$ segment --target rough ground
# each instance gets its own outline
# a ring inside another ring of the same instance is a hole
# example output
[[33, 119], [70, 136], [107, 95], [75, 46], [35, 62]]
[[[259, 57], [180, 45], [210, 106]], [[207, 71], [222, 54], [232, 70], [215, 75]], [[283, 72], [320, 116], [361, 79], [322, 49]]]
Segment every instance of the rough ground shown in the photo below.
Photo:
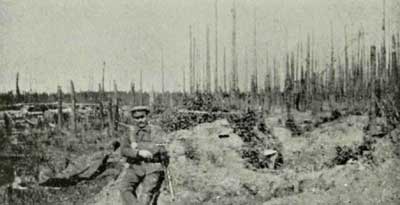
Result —
[[[169, 135], [171, 142], [169, 146], [172, 158], [170, 168], [172, 174], [176, 200], [172, 203], [166, 182], [158, 204], [310, 204], [400, 204], [400, 159], [394, 154], [396, 149], [388, 136], [375, 140], [369, 149], [363, 152], [356, 152], [367, 143], [364, 128], [368, 122], [368, 118], [364, 116], [349, 116], [337, 119], [320, 125], [295, 137], [291, 137], [291, 131], [283, 127], [282, 121], [273, 116], [266, 119], [267, 124], [281, 141], [283, 145], [284, 166], [279, 170], [254, 170], [244, 167], [244, 160], [239, 156], [243, 141], [230, 129], [229, 123], [225, 120], [202, 124], [191, 129], [174, 132]], [[120, 200], [117, 192], [117, 180], [108, 183], [99, 194], [88, 200], [86, 204], [119, 204]], [[297, 113], [295, 117], [296, 122], [301, 125], [306, 119], [315, 120], [309, 113]], [[229, 134], [229, 138], [218, 138], [220, 134]], [[345, 153], [350, 153], [347, 159]]]
[[[371, 137], [366, 129], [369, 121], [367, 116], [355, 115], [333, 118], [327, 112], [314, 117], [309, 113], [296, 113], [294, 113], [294, 120], [300, 131], [300, 135], [294, 135], [285, 125], [286, 118], [276, 112], [265, 119], [266, 126], [282, 145], [283, 165], [277, 170], [251, 168], [242, 157], [244, 143], [241, 137], [235, 134], [231, 124], [224, 119], [198, 125], [192, 128], [172, 132], [168, 135], [169, 143], [168, 148], [171, 155], [170, 171], [175, 194], [175, 201], [171, 202], [170, 192], [167, 180], [164, 184], [159, 201], [161, 205], [174, 204], [289, 204], [400, 204], [400, 145], [400, 130], [396, 129], [386, 135], [378, 137]], [[110, 144], [111, 139], [95, 133], [89, 134], [94, 137], [81, 137], [84, 141], [71, 138], [65, 142], [65, 136], [52, 136], [38, 138], [38, 142], [45, 142], [49, 140], [46, 151], [52, 158], [48, 161], [54, 163], [40, 169], [41, 182], [50, 186], [62, 186], [56, 189], [39, 187], [31, 189], [13, 192], [10, 196], [17, 200], [15, 204], [66, 204], [115, 205], [121, 204], [118, 189], [118, 183], [123, 173], [123, 161], [115, 144]], [[0, 190], [4, 200], [5, 187]]]

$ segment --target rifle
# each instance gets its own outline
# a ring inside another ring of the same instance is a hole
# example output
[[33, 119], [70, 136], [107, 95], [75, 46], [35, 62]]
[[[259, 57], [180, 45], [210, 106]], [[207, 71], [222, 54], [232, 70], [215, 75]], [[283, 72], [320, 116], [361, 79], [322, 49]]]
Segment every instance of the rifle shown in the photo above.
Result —
[[[165, 159], [167, 160], [163, 160], [162, 165], [164, 169], [165, 173], [167, 177], [168, 183], [168, 187], [170, 192], [171, 202], [175, 201], [175, 195], [172, 179], [171, 173], [169, 169], [168, 168], [168, 163], [169, 159]], [[156, 146], [163, 147], [165, 147], [166, 144], [156, 144]]]
[[167, 177], [169, 190], [170, 191], [171, 201], [171, 202], [175, 201], [175, 194], [172, 182], [172, 179], [170, 171], [168, 168], [169, 167], [164, 166], [165, 172]]

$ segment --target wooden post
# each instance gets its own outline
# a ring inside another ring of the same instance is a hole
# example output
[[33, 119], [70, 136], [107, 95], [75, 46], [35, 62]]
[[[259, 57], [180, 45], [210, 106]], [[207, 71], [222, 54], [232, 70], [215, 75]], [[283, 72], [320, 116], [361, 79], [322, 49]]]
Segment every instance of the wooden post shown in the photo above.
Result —
[[62, 97], [63, 97], [62, 93], [61, 86], [58, 86], [57, 90], [58, 92], [58, 113], [57, 118], [58, 116], [57, 120], [58, 118], [57, 122], [59, 132], [62, 129], [63, 121], [62, 103]]
[[76, 106], [76, 99], [74, 85], [73, 81], [71, 79], [70, 83], [71, 87], [71, 95], [72, 117], [72, 122], [73, 130], [74, 134], [76, 134], [77, 128], [77, 123]]

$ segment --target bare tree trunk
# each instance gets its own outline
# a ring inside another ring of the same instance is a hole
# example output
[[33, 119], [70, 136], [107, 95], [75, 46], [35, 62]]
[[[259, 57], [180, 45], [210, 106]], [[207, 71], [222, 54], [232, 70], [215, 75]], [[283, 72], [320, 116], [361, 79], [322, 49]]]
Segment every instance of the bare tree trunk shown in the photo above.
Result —
[[232, 89], [233, 93], [236, 93], [238, 90], [238, 84], [237, 67], [237, 63], [236, 44], [236, 3], [234, 0], [234, 4], [232, 10], [231, 10], [233, 22], [232, 37]]
[[350, 95], [349, 96], [350, 84], [351, 86], [350, 81], [349, 63], [348, 48], [348, 44], [347, 31], [347, 27], [345, 25], [345, 40], [344, 51], [345, 59], [344, 76], [345, 74], [344, 83], [344, 89], [346, 101], [346, 105], [350, 104], [349, 103], [349, 99]]
[[189, 90], [190, 94], [193, 94], [194, 87], [193, 70], [193, 45], [192, 28], [190, 24], [189, 29]]
[[102, 87], [100, 83], [99, 86], [99, 96], [100, 96], [99, 100], [98, 104], [99, 102], [99, 114], [101, 125], [101, 130], [105, 129], [104, 128], [105, 121], [104, 118], [104, 109], [103, 100], [104, 102], [102, 91]]
[[104, 60], [103, 64], [102, 75], [102, 83], [101, 87], [102, 85], [101, 89], [102, 99], [106, 98], [105, 97], [105, 71], [106, 63]]
[[162, 86], [162, 92], [164, 95], [165, 89], [165, 78], [164, 73], [165, 75], [164, 70], [164, 60], [163, 49], [161, 52], [161, 74], [162, 80], [161, 78]]
[[144, 103], [144, 96], [143, 87], [142, 74], [142, 70], [140, 70], [140, 87], [139, 91], [140, 89], [139, 94], [139, 105], [143, 105]]
[[211, 78], [210, 61], [210, 50], [209, 33], [209, 28], [207, 25], [206, 32], [206, 80], [206, 91], [207, 93], [211, 93]]
[[223, 79], [224, 83], [223, 81], [224, 85], [223, 84], [224, 88], [224, 91], [226, 94], [227, 90], [227, 84], [226, 80], [227, 82], [226, 69], [226, 50], [224, 46], [223, 61]]
[[110, 98], [108, 104], [108, 121], [109, 119], [108, 126], [108, 133], [110, 137], [113, 137], [114, 135], [114, 122], [113, 115], [114, 117], [113, 113], [112, 102], [112, 98]]
[[253, 75], [254, 75], [253, 79], [254, 83], [254, 88], [255, 90], [253, 98], [254, 101], [257, 102], [258, 84], [258, 62], [257, 45], [257, 24], [256, 9], [254, 9], [254, 23], [253, 40], [253, 53], [254, 59], [253, 63], [254, 69]]
[[186, 92], [186, 72], [185, 67], [182, 67], [183, 79], [182, 78], [183, 82], [182, 83], [183, 87], [182, 91], [185, 96]]
[[71, 89], [71, 95], [72, 117], [72, 125], [74, 134], [76, 135], [77, 131], [77, 121], [76, 104], [76, 99], [74, 85], [73, 81], [71, 79], [70, 83]]
[[21, 95], [19, 85], [19, 72], [17, 72], [16, 77], [16, 90], [17, 102], [21, 102]]
[[214, 78], [214, 82], [215, 92], [217, 93], [219, 91], [218, 74], [218, 0], [215, 0], [215, 67]]
[[129, 103], [133, 106], [136, 105], [136, 100], [138, 99], [136, 99], [135, 84], [134, 82], [131, 82], [131, 103]]
[[311, 101], [313, 93], [311, 92], [310, 91], [310, 87], [311, 83], [310, 81], [310, 77], [311, 63], [312, 65], [311, 58], [311, 47], [310, 36], [308, 33], [307, 38], [306, 57], [306, 70], [304, 74], [305, 87], [305, 91], [306, 97], [305, 95], [306, 103], [306, 107], [309, 108], [310, 108], [311, 104]]
[[63, 98], [62, 93], [61, 86], [59, 86], [57, 87], [58, 95], [58, 113], [57, 118], [58, 116], [57, 120], [58, 130], [61, 130], [63, 125], [63, 120], [62, 103], [62, 96]]
[[119, 105], [118, 92], [118, 88], [116, 83], [114, 80], [114, 103], [115, 105], [114, 110], [114, 114], [113, 112], [114, 116], [113, 125], [114, 130], [118, 130], [119, 116]]
[[382, 28], [382, 39], [381, 52], [380, 69], [379, 78], [380, 84], [380, 88], [384, 90], [384, 75], [386, 68], [386, 29], [386, 2], [387, 1], [383, 0], [383, 9]]
[[331, 23], [331, 46], [330, 61], [330, 65], [328, 74], [329, 86], [328, 90], [329, 94], [329, 106], [331, 110], [334, 110], [334, 99], [335, 93], [334, 95], [335, 89], [335, 67], [334, 60], [335, 62], [334, 55], [334, 42], [332, 21]]

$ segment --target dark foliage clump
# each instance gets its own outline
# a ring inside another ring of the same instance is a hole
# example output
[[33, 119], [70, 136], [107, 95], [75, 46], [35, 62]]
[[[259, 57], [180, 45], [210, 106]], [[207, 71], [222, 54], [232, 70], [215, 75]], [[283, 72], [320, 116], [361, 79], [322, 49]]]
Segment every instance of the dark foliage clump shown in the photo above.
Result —
[[[283, 162], [283, 158], [280, 153], [281, 149], [281, 144], [274, 142], [276, 141], [270, 133], [270, 132], [263, 122], [260, 122], [260, 117], [255, 112], [250, 110], [248, 112], [236, 115], [231, 115], [229, 120], [233, 127], [235, 133], [243, 140], [244, 144], [242, 151], [242, 158], [245, 159], [250, 166], [256, 168], [256, 169], [267, 168], [268, 166], [265, 160], [262, 156], [262, 152], [267, 148], [273, 149], [278, 151], [278, 155], [276, 163], [276, 167], [269, 167], [271, 168], [276, 168], [280, 166]], [[256, 126], [258, 130], [266, 135], [270, 136], [269, 141], [267, 142], [260, 138], [255, 131]]]
[[252, 111], [248, 111], [247, 113], [235, 115], [231, 115], [228, 120], [232, 124], [234, 132], [241, 137], [244, 142], [247, 143], [251, 142], [256, 139], [256, 136], [253, 130], [257, 123], [257, 117], [256, 113]]
[[354, 147], [344, 146], [338, 146], [334, 149], [336, 149], [336, 156], [332, 161], [330, 165], [332, 167], [336, 165], [342, 165], [346, 164], [349, 160], [354, 160], [365, 159], [366, 161], [373, 162], [373, 157], [371, 153], [375, 150], [373, 146], [376, 142], [377, 141], [372, 138], [373, 137], [365, 136], [362, 144], [358, 146]]
[[183, 129], [188, 129], [198, 125], [202, 123], [209, 123], [214, 121], [218, 119], [222, 119], [226, 117], [227, 113], [219, 112], [189, 111], [185, 111], [167, 110], [158, 117], [158, 122], [155, 123], [159, 124], [166, 132], [171, 132]]

